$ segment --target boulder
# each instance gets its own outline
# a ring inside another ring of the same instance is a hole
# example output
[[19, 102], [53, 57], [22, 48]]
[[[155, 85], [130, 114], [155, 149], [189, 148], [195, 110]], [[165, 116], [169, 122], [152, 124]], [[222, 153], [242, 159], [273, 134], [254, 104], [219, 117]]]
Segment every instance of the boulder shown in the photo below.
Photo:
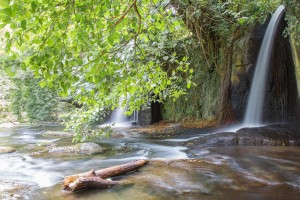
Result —
[[209, 145], [207, 146], [216, 145], [226, 145], [224, 146], [232, 145], [236, 145], [238, 144], [237, 137], [236, 133], [232, 132], [222, 132], [220, 133], [210, 134], [185, 143], [185, 146], [192, 146]]
[[260, 127], [245, 128], [239, 129], [236, 133], [232, 132], [225, 132], [210, 134], [196, 139], [189, 142], [185, 144], [186, 146], [217, 145], [226, 145], [224, 146], [232, 145], [236, 145], [259, 146], [300, 146], [300, 131], [293, 127], [287, 124], [274, 124]]
[[57, 138], [66, 137], [72, 137], [73, 135], [73, 134], [69, 132], [59, 131], [48, 131], [44, 133], [43, 132], [43, 136], [48, 137], [56, 137], [54, 138], [59, 137]]
[[272, 124], [274, 125], [269, 125], [261, 127], [247, 128], [243, 128], [237, 131], [238, 139], [238, 144], [243, 145], [255, 145], [278, 146], [282, 146], [289, 145], [296, 146], [300, 145], [300, 136], [299, 131], [295, 128], [287, 124]]
[[11, 147], [0, 147], [0, 154], [9, 153], [15, 152], [17, 150]]
[[180, 132], [183, 128], [180, 124], [173, 123], [175, 124], [171, 124], [166, 127], [162, 129], [162, 133], [167, 133], [167, 134]]
[[85, 154], [95, 154], [100, 153], [104, 151], [104, 149], [97, 144], [92, 142], [89, 142], [85, 143], [80, 143], [75, 145], [62, 147], [54, 147], [52, 148], [47, 152], [52, 153], [68, 153]]

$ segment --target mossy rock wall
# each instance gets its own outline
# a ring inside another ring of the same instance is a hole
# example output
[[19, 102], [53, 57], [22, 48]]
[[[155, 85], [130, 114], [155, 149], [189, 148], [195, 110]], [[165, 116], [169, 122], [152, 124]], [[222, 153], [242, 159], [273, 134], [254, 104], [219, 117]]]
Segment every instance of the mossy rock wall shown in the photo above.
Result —
[[[300, 108], [299, 103], [299, 98], [297, 89], [297, 85], [300, 86], [300, 69], [299, 62], [295, 56], [297, 54], [299, 57], [299, 48], [294, 47], [294, 60], [290, 41], [289, 37], [282, 36], [286, 26], [285, 20], [282, 20], [277, 31], [269, 68], [269, 73], [267, 81], [263, 121], [267, 123], [270, 122], [279, 122], [296, 121], [300, 119], [299, 112]], [[190, 89], [186, 95], [180, 98], [175, 102], [169, 100], [164, 103], [162, 113], [163, 119], [170, 120], [181, 121], [187, 119], [205, 120], [208, 119], [217, 119], [219, 106], [221, 82], [220, 81], [220, 75], [215, 67], [207, 66], [199, 48], [189, 49], [190, 53], [190, 67], [194, 69], [194, 77], [193, 82], [197, 84]], [[244, 117], [256, 63], [260, 48], [268, 22], [257, 26], [237, 39], [234, 44], [232, 73], [231, 80], [232, 86], [231, 95], [233, 109], [237, 120], [242, 122]], [[299, 75], [296, 80], [296, 74]]]
[[300, 46], [297, 46], [296, 43], [295, 38], [294, 40], [292, 36], [291, 43], [293, 51], [293, 55], [294, 61], [296, 72], [297, 83], [298, 93], [299, 98], [300, 96]]
[[214, 66], [208, 67], [203, 58], [201, 52], [200, 47], [195, 47], [188, 50], [191, 52], [189, 56], [190, 68], [194, 69], [194, 74], [193, 81], [196, 85], [191, 87], [186, 95], [182, 96], [175, 103], [171, 100], [166, 101], [163, 105], [162, 114], [162, 118], [166, 120], [179, 121], [192, 119], [194, 120], [198, 120], [215, 119], [217, 115], [218, 111], [219, 96], [220, 82], [220, 78], [219, 74]]

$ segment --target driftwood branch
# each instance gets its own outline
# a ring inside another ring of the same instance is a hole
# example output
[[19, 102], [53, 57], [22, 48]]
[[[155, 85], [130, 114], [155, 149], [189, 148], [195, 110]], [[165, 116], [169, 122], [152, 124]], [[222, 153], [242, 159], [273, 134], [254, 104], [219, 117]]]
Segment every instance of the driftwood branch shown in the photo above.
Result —
[[128, 173], [136, 170], [148, 163], [148, 160], [139, 160], [133, 162], [127, 163], [123, 165], [116, 166], [103, 169], [95, 171], [96, 170], [92, 170], [88, 172], [73, 175], [65, 177], [63, 182], [64, 188], [64, 190], [66, 190], [74, 192], [86, 189], [99, 188], [109, 188], [116, 185], [120, 185], [124, 183], [121, 181], [116, 181], [106, 180], [106, 178], [110, 178], [116, 176]]

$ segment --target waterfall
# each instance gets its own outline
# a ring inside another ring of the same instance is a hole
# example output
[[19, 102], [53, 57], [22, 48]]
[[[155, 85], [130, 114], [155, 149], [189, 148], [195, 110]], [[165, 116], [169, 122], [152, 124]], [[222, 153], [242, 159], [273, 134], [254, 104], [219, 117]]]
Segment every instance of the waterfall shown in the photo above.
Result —
[[115, 127], [122, 127], [131, 126], [133, 122], [137, 122], [138, 118], [138, 112], [136, 111], [134, 111], [132, 115], [128, 116], [125, 115], [126, 110], [127, 112], [128, 107], [128, 103], [130, 99], [130, 95], [128, 95], [126, 100], [126, 104], [124, 108], [123, 109], [122, 103], [124, 100], [124, 98], [121, 98], [119, 102], [119, 107], [112, 112], [111, 117], [110, 124], [114, 124]]
[[244, 126], [255, 126], [260, 125], [262, 117], [263, 107], [265, 94], [266, 82], [268, 71], [271, 53], [273, 48], [273, 44], [279, 20], [282, 18], [284, 11], [284, 7], [285, 6], [281, 5], [272, 16], [263, 39], [255, 69], [254, 77], [253, 78], [250, 92], [244, 120]]

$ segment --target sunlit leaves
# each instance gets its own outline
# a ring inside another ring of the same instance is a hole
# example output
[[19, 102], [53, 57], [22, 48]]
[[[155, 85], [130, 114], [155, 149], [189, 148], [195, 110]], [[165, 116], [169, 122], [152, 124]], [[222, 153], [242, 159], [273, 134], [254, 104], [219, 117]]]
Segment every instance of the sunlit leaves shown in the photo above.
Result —
[[87, 111], [80, 117], [80, 124], [88, 121], [83, 119], [92, 113], [94, 106], [100, 109], [117, 107], [122, 96], [131, 95], [130, 104], [130, 111], [138, 109], [154, 100], [162, 101], [169, 96], [177, 98], [191, 85], [182, 86], [176, 82], [188, 81], [193, 73], [189, 73], [187, 59], [178, 56], [174, 53], [177, 42], [188, 36], [188, 32], [183, 27], [183, 22], [181, 18], [173, 14], [168, 0], [159, 0], [129, 1], [125, 3], [121, 0], [113, 1], [73, 1], [17, 0], [11, 2], [7, 8], [0, 10], [0, 24], [9, 26], [12, 31], [6, 33], [4, 39], [6, 43], [6, 48], [11, 55], [17, 54], [16, 59], [24, 69], [31, 69], [36, 77], [42, 78], [38, 84], [42, 87], [55, 87], [62, 96], [73, 96], [76, 101], [86, 106]]
[[10, 0], [1, 0], [0, 3], [0, 8], [5, 8], [9, 7]]
[[39, 83], [40, 87], [44, 88], [47, 84], [47, 82], [45, 81], [40, 81]]

